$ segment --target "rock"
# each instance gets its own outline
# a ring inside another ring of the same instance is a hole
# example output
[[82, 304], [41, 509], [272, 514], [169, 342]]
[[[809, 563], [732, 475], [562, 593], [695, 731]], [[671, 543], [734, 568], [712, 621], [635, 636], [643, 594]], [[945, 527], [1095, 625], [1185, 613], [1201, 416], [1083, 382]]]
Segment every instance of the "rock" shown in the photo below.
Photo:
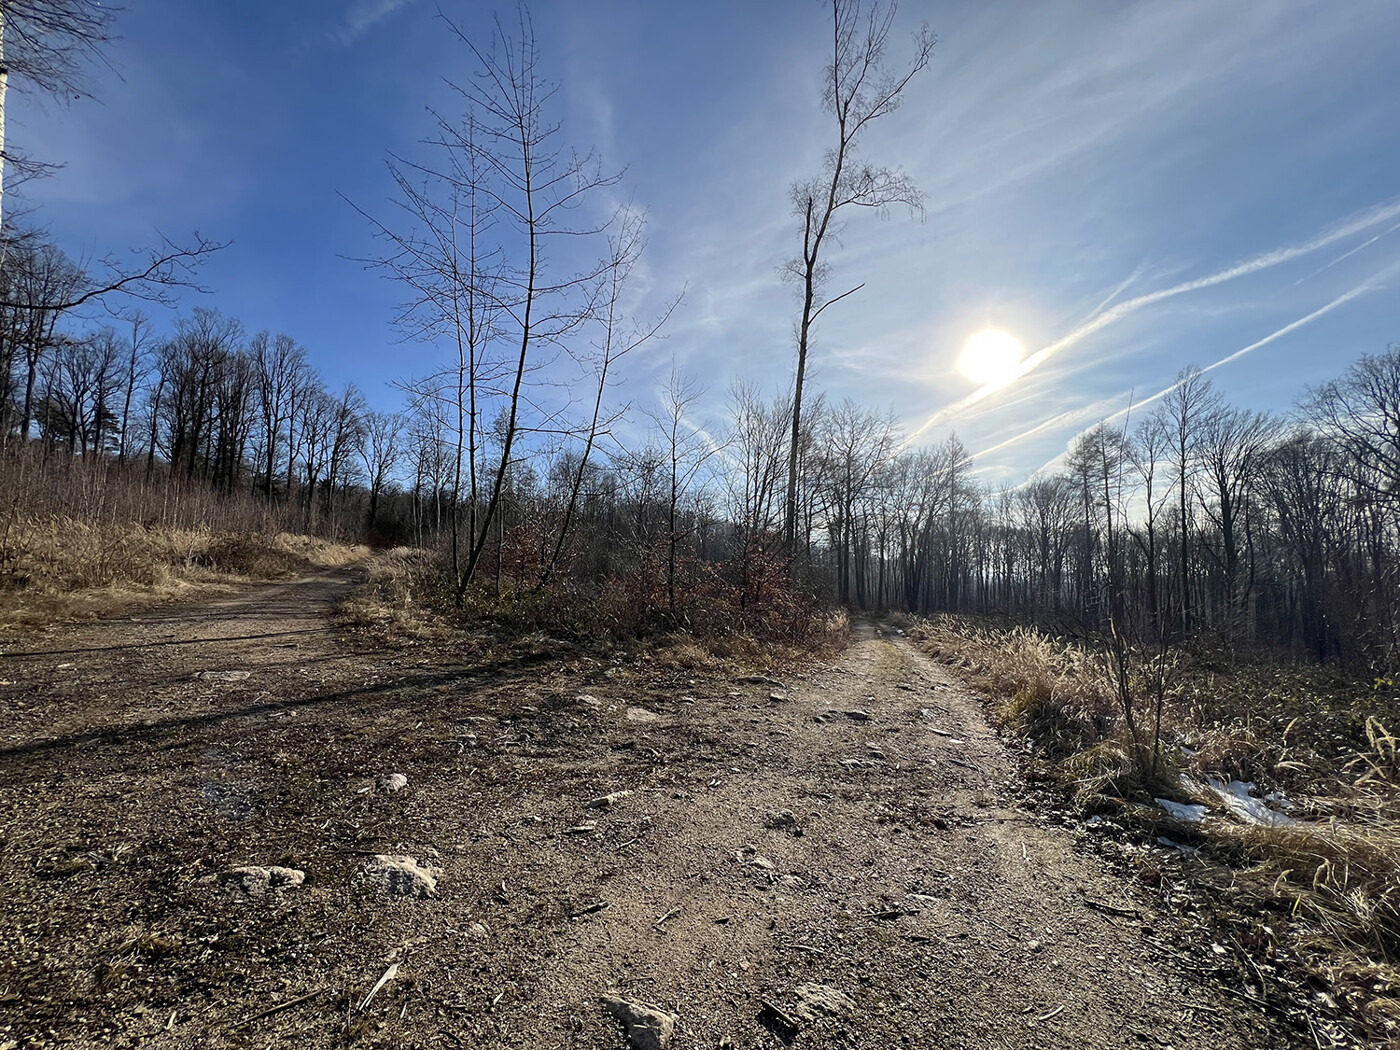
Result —
[[579, 694], [576, 698], [578, 702], [590, 707], [599, 708], [603, 706], [601, 700], [597, 697], [590, 694]]
[[466, 932], [469, 937], [474, 940], [485, 940], [489, 935], [489, 930], [487, 926], [480, 922], [473, 922], [468, 927]]
[[608, 1012], [623, 1025], [629, 1047], [633, 1050], [668, 1050], [674, 1034], [675, 1018], [655, 1008], [617, 998], [605, 997], [603, 1003]]
[[377, 855], [369, 860], [362, 870], [363, 877], [378, 888], [394, 895], [419, 898], [430, 898], [437, 896], [437, 882], [443, 873], [439, 867], [421, 865], [414, 858], [401, 855]]
[[867, 711], [860, 709], [856, 709], [845, 712], [847, 717], [853, 720], [864, 722], [871, 720], [871, 715]]
[[611, 808], [620, 801], [631, 796], [633, 792], [629, 790], [621, 790], [588, 800], [583, 804], [586, 809], [599, 809], [606, 810]]
[[305, 873], [299, 870], [278, 866], [261, 866], [249, 865], [232, 868], [220, 875], [220, 882], [249, 896], [263, 896], [270, 892], [276, 892], [301, 886], [305, 880]]
[[778, 880], [778, 885], [783, 888], [790, 890], [796, 890], [805, 889], [807, 884], [804, 880], [797, 876], [792, 874], [782, 875]]
[[838, 1017], [854, 1012], [856, 1005], [854, 1001], [843, 993], [831, 986], [814, 983], [805, 983], [794, 989], [799, 1004], [791, 1010], [791, 1015], [795, 1018], [809, 1023], [816, 1021], [822, 1013]]
[[773, 691], [769, 693], [768, 699], [773, 702], [783, 702], [787, 701], [788, 697], [786, 693], [781, 691]]
[[251, 677], [251, 672], [244, 670], [216, 671], [209, 670], [194, 673], [193, 678], [200, 681], [223, 682], [234, 682], [246, 680]]
[[379, 790], [385, 792], [394, 793], [402, 790], [408, 786], [408, 778], [400, 773], [392, 773], [378, 778], [376, 783]]
[[803, 833], [802, 829], [795, 816], [789, 809], [779, 812], [769, 813], [764, 819], [764, 826], [771, 830], [781, 830], [786, 831], [799, 838]]
[[582, 824], [564, 829], [563, 834], [570, 835], [580, 835], [591, 834], [597, 830], [597, 823], [589, 821]]
[[626, 711], [626, 719], [632, 722], [651, 723], [660, 721], [660, 716], [654, 712], [644, 708], [638, 707], [628, 707]]

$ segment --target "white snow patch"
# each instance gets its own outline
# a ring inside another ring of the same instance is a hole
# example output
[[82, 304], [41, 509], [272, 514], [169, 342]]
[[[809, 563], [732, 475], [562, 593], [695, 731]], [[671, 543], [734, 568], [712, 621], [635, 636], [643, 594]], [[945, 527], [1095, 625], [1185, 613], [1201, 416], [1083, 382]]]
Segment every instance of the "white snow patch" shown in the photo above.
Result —
[[1221, 778], [1206, 777], [1206, 785], [1229, 811], [1244, 822], [1272, 826], [1297, 825], [1299, 821], [1271, 807], [1269, 801], [1281, 802], [1282, 796], [1275, 792], [1268, 800], [1254, 797], [1255, 784], [1232, 779], [1227, 785]]
[[1169, 799], [1158, 797], [1154, 799], [1170, 816], [1194, 823], [1200, 823], [1209, 812], [1209, 808], [1201, 804], [1187, 804], [1179, 803]]

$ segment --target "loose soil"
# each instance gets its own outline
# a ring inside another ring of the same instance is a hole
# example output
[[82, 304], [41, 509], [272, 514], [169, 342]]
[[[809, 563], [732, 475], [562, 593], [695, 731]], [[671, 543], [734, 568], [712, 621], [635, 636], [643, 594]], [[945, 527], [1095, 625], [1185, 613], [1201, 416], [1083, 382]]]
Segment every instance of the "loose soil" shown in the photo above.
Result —
[[[1081, 842], [1090, 837], [1023, 790], [1015, 757], [965, 685], [896, 635], [865, 624], [836, 660], [784, 672], [782, 684], [664, 669], [642, 656], [609, 658], [533, 637], [511, 646], [477, 640], [389, 649], [326, 619], [362, 570], [346, 569], [209, 602], [167, 605], [127, 619], [6, 639], [0, 669], [0, 1046], [415, 1046], [623, 1048], [624, 1034], [600, 1003], [608, 995], [654, 1005], [677, 1018], [675, 1047], [1313, 1047], [1256, 989], [1233, 987], [1194, 962], [1211, 945]], [[389, 897], [361, 875], [373, 854], [404, 855], [441, 870], [436, 898]], [[305, 884], [250, 897], [218, 877], [238, 865], [279, 865], [305, 872]], [[802, 985], [826, 986], [817, 1008], [797, 993]], [[397, 792], [380, 779], [396, 772], [408, 779]], [[623, 791], [606, 809], [584, 803]]]

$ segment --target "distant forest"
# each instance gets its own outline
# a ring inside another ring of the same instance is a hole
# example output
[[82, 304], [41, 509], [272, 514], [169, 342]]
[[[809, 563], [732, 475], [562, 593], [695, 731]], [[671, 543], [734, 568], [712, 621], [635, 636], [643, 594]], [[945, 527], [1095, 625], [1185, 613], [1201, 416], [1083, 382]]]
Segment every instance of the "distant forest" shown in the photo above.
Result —
[[[1159, 630], [1236, 645], [1280, 647], [1312, 660], [1389, 667], [1396, 653], [1400, 588], [1400, 348], [1362, 357], [1335, 381], [1305, 394], [1294, 417], [1278, 419], [1226, 404], [1200, 372], [1190, 371], [1131, 427], [1099, 425], [1076, 438], [1059, 471], [993, 490], [979, 483], [956, 436], [932, 448], [905, 449], [893, 419], [850, 402], [809, 406], [799, 455], [799, 547], [782, 537], [790, 403], [735, 384], [722, 425], [701, 428], [691, 419], [698, 389], [679, 375], [649, 414], [649, 438], [637, 448], [582, 451], [587, 434], [529, 435], [512, 453], [478, 579], [498, 594], [527, 592], [561, 579], [582, 597], [625, 579], [641, 620], [687, 622], [725, 606], [761, 618], [767, 602], [792, 599], [791, 578], [812, 598], [865, 608], [983, 613], [1088, 632], [1116, 615], [1145, 637]], [[136, 312], [118, 326], [72, 331], [45, 299], [70, 297], [79, 272], [54, 245], [31, 242], [7, 258], [0, 312], [0, 430], [5, 444], [5, 512], [10, 519], [62, 498], [66, 515], [127, 514], [92, 487], [110, 483], [144, 493], [128, 516], [161, 519], [191, 487], [261, 504], [285, 527], [444, 548], [487, 499], [464, 491], [455, 403], [443, 377], [412, 387], [404, 413], [371, 412], [354, 386], [329, 392], [294, 337], [247, 330], [215, 310], [196, 309], [161, 336]], [[473, 443], [477, 476], [487, 477], [500, 458], [502, 392], [494, 386], [481, 397], [496, 419]]]
[[[894, 419], [862, 405], [830, 402], [804, 385], [809, 336], [819, 316], [853, 292], [827, 289], [828, 255], [848, 211], [922, 206], [922, 196], [900, 169], [873, 166], [857, 154], [862, 128], [897, 111], [901, 91], [928, 64], [933, 40], [925, 27], [902, 69], [884, 64], [894, 6], [868, 19], [833, 4], [834, 50], [821, 102], [834, 120], [832, 145], [816, 175], [790, 188], [799, 252], [784, 269], [799, 304], [794, 384], [778, 398], [733, 379], [723, 421], [698, 418], [703, 388], [679, 371], [644, 411], [611, 408], [620, 361], [662, 332], [679, 295], [653, 317], [633, 317], [629, 280], [645, 248], [645, 221], [625, 206], [608, 212], [620, 175], [564, 143], [526, 12], [489, 47], [444, 20], [478, 75], [460, 85], [464, 114], [437, 117], [424, 158], [388, 162], [396, 192], [387, 216], [362, 213], [379, 249], [366, 262], [404, 290], [399, 335], [435, 347], [439, 370], [403, 379], [401, 412], [372, 412], [355, 386], [328, 390], [296, 336], [256, 330], [214, 309], [191, 309], [162, 332], [134, 304], [168, 301], [215, 243], [154, 251], [145, 270], [90, 273], [6, 210], [0, 270], [0, 581], [15, 588], [33, 582], [35, 523], [260, 531], [288, 529], [438, 550], [451, 603], [532, 599], [540, 608], [630, 631], [660, 627], [806, 634], [833, 603], [866, 609], [993, 614], [1093, 635], [1283, 649], [1303, 659], [1383, 670], [1395, 666], [1400, 625], [1400, 349], [1363, 357], [1335, 381], [1306, 393], [1287, 421], [1225, 404], [1202, 373], [1188, 369], [1149, 412], [1077, 436], [1058, 471], [989, 490], [956, 436], [934, 447], [909, 448]], [[85, 2], [71, 62], [106, 44], [107, 15]], [[111, 323], [92, 325], [85, 305], [101, 302]]]

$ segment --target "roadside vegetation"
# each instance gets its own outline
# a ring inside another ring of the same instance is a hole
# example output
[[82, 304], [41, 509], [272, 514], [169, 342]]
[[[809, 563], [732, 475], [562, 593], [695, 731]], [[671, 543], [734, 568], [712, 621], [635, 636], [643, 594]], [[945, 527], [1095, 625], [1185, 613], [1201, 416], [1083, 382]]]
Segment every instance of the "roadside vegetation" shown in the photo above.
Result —
[[295, 523], [251, 498], [232, 499], [199, 486], [186, 487], [163, 480], [147, 482], [138, 470], [125, 470], [115, 462], [0, 454], [0, 487], [8, 494], [0, 505], [0, 629], [116, 614], [156, 601], [230, 584], [289, 578], [312, 571], [347, 565], [369, 554], [367, 546], [295, 533]]
[[[1243, 657], [1200, 646], [1173, 649], [1158, 710], [1147, 710], [1148, 733], [1136, 742], [1126, 723], [1112, 652], [1106, 645], [1021, 626], [943, 615], [913, 624], [908, 633], [927, 653], [959, 670], [985, 695], [993, 720], [1034, 744], [1028, 774], [1067, 796], [1099, 836], [1119, 835], [1180, 851], [1193, 889], [1208, 892], [1217, 921], [1243, 929], [1265, 955], [1290, 954], [1317, 978], [1319, 992], [1356, 1016], [1371, 1035], [1393, 1038], [1400, 1020], [1400, 972], [1394, 964], [1400, 948], [1400, 781], [1396, 739], [1386, 727], [1396, 711], [1396, 684], [1328, 667], [1288, 662], [1269, 652]], [[1137, 666], [1150, 666], [1157, 654], [1137, 653]]]

